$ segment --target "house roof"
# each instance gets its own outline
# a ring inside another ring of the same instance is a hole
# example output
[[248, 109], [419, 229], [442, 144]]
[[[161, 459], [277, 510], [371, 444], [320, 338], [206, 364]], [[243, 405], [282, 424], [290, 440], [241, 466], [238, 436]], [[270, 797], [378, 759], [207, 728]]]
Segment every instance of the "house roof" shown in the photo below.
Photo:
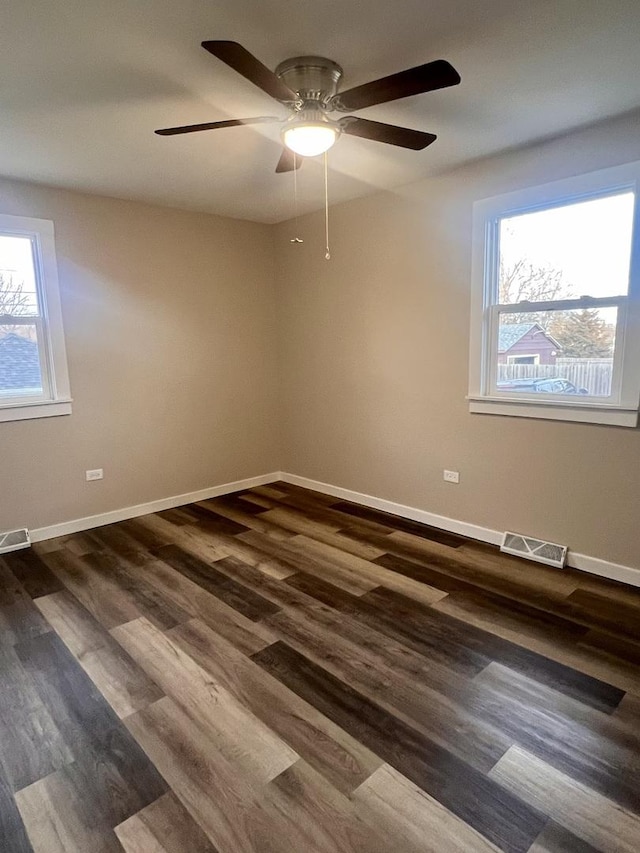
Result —
[[515, 323], [500, 325], [499, 330], [498, 352], [503, 353], [510, 349], [527, 334], [535, 328], [559, 350], [562, 349], [561, 345], [537, 323]]
[[513, 346], [532, 329], [538, 324], [533, 323], [525, 324], [517, 324], [505, 324], [499, 326], [499, 337], [498, 352], [505, 352]]
[[36, 389], [41, 387], [41, 376], [39, 356], [37, 343], [14, 333], [10, 333], [0, 338], [0, 391], [7, 391], [23, 389]]

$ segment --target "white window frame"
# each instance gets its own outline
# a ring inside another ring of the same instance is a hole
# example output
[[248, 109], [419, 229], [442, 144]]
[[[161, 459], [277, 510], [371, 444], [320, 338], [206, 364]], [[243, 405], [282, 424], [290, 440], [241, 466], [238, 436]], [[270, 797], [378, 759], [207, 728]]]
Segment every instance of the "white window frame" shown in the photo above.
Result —
[[[491, 414], [637, 427], [640, 396], [640, 161], [536, 187], [532, 187], [474, 203], [473, 217], [472, 276], [469, 388], [469, 409], [471, 413]], [[610, 298], [583, 298], [498, 306], [495, 302], [499, 256], [498, 235], [499, 221], [503, 218], [583, 201], [624, 191], [633, 191], [635, 195], [629, 289], [627, 296]], [[566, 395], [545, 396], [545, 400], [519, 392], [500, 391], [496, 388], [498, 315], [504, 313], [540, 312], [551, 308], [562, 310], [617, 306], [618, 312], [611, 397], [605, 401], [598, 397]]]
[[26, 237], [31, 241], [39, 309], [38, 317], [12, 317], [11, 323], [27, 323], [36, 325], [43, 391], [41, 395], [28, 395], [8, 397], [0, 397], [0, 422], [38, 418], [71, 414], [72, 400], [70, 390], [59, 289], [53, 222], [48, 220], [0, 214], [0, 234], [9, 236]]

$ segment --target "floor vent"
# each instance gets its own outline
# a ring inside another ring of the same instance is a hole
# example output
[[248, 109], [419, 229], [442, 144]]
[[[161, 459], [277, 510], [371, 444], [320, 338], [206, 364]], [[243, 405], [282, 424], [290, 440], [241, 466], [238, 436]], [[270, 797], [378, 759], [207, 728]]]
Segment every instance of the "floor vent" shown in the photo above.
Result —
[[518, 556], [559, 568], [564, 567], [567, 553], [567, 547], [553, 543], [510, 532], [505, 532], [503, 541], [500, 549], [502, 552]]
[[0, 554], [7, 553], [15, 550], [30, 547], [31, 542], [29, 532], [26, 528], [13, 531], [5, 532], [0, 532]]

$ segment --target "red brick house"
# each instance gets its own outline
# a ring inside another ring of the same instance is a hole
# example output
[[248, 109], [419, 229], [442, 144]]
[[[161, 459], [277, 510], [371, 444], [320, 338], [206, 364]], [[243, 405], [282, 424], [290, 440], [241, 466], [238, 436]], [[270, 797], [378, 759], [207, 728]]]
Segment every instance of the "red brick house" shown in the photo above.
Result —
[[555, 364], [556, 360], [562, 349], [559, 343], [540, 326], [536, 323], [515, 323], [501, 325], [499, 329], [498, 364], [529, 364], [550, 365]]

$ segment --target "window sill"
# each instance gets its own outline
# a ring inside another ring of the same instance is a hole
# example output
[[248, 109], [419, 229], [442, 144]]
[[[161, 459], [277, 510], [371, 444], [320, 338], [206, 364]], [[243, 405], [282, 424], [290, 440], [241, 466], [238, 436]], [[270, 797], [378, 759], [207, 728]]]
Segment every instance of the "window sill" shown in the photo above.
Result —
[[66, 415], [70, 415], [72, 411], [72, 400], [69, 398], [63, 399], [25, 403], [27, 402], [10, 404], [4, 406], [0, 404], [0, 422], [14, 421]]
[[636, 428], [638, 424], [638, 410], [614, 406], [559, 402], [550, 402], [518, 401], [492, 397], [468, 395], [469, 411], [474, 413], [586, 423]]

